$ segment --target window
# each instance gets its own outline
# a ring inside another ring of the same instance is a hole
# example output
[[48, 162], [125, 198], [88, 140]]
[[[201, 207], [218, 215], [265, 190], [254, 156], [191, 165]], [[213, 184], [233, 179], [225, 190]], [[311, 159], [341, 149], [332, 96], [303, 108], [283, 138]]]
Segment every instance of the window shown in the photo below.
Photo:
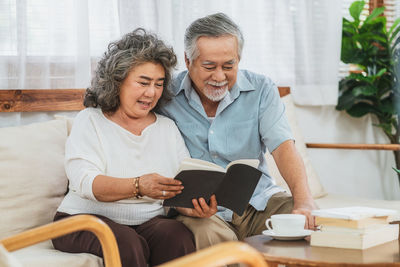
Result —
[[[10, 0], [1, 0], [0, 8], [0, 88], [63, 88], [83, 87], [89, 85], [88, 70], [96, 64], [96, 60], [105, 50], [110, 40], [116, 39], [119, 35], [119, 25], [117, 13], [117, 1], [101, 0], [24, 0], [20, 1]], [[82, 58], [88, 58], [84, 62]]]

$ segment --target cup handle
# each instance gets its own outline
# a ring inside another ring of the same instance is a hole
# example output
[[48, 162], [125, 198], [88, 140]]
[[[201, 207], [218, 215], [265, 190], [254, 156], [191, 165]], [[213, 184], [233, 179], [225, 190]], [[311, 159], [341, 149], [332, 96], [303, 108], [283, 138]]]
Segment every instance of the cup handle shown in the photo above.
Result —
[[271, 219], [267, 219], [265, 223], [267, 228], [269, 229], [267, 230], [273, 230], [272, 227], [273, 226], [270, 226]]

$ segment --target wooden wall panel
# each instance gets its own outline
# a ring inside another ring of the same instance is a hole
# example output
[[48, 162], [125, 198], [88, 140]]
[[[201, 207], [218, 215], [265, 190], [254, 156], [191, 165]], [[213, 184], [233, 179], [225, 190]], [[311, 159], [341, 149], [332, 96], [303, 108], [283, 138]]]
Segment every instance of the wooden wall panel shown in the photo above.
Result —
[[86, 89], [32, 89], [20, 90], [0, 90], [0, 112], [22, 112], [45, 111], [75, 111], [84, 109], [83, 102], [83, 96]]
[[[23, 112], [46, 111], [78, 111], [83, 109], [83, 97], [86, 89], [22, 89], [24, 90], [16, 89], [13, 90], [0, 90], [0, 112]], [[279, 87], [280, 97], [290, 94], [290, 87]]]

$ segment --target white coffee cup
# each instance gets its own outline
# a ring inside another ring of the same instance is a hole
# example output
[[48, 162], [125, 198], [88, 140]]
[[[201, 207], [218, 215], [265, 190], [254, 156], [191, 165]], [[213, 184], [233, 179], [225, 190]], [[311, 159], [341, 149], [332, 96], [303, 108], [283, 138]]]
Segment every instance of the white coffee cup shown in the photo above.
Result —
[[265, 223], [267, 228], [275, 233], [275, 234], [280, 235], [295, 235], [302, 232], [304, 230], [306, 218], [304, 215], [298, 214], [275, 214], [277, 215], [272, 215], [270, 219], [267, 219]]

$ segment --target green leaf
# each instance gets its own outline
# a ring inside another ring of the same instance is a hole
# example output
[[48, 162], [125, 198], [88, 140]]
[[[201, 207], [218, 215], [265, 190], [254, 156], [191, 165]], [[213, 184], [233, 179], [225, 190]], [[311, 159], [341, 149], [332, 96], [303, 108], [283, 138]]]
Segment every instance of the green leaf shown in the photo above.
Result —
[[347, 111], [348, 114], [354, 117], [361, 117], [369, 113], [376, 113], [376, 111], [373, 106], [367, 103], [363, 102], [360, 102], [355, 104], [349, 109]]
[[396, 45], [397, 47], [400, 42], [400, 35], [393, 44], [392, 47], [392, 52], [394, 55], [395, 51], [396, 47]]
[[392, 114], [390, 115], [396, 114], [396, 112], [393, 101], [393, 98], [389, 96], [382, 101], [380, 107], [379, 105], [379, 110], [380, 110], [385, 113]]
[[353, 24], [349, 22], [347, 23], [343, 22], [342, 28], [343, 32], [343, 34], [347, 34], [349, 36], [347, 37], [351, 37], [355, 34], [357, 34], [357, 27], [353, 25]]
[[375, 76], [378, 77], [382, 76], [387, 70], [388, 69], [384, 68], [380, 70]]
[[352, 107], [357, 99], [352, 93], [351, 90], [349, 90], [342, 93], [339, 97], [337, 106], [336, 107], [337, 110], [346, 110]]
[[386, 36], [386, 18], [384, 17], [378, 17], [366, 24], [365, 23], [359, 28], [359, 32], [361, 33], [365, 33], [368, 32], [378, 34], [384, 34], [382, 35]]
[[341, 59], [344, 63], [356, 63], [363, 62], [366, 56], [363, 52], [363, 51], [356, 47], [356, 46], [352, 38], [344, 37], [342, 38]]
[[352, 73], [347, 77], [350, 79], [354, 79], [358, 81], [363, 81], [369, 83], [367, 84], [372, 84], [374, 80], [373, 77], [368, 76], [364, 76], [363, 74], [356, 73]]
[[356, 1], [352, 3], [349, 9], [350, 13], [350, 14], [354, 19], [354, 20], [359, 22], [360, 20], [360, 15], [362, 11], [365, 4], [365, 2], [363, 1]]
[[378, 90], [375, 86], [369, 85], [361, 85], [356, 87], [352, 90], [352, 94], [355, 96], [363, 95], [366, 96], [371, 96], [375, 94]]
[[[373, 27], [373, 28], [378, 27], [375, 29], [379, 29], [381, 27], [386, 25], [386, 24], [387, 20], [385, 16], [380, 16], [375, 18], [367, 25]], [[375, 24], [380, 24], [378, 25], [373, 25]], [[383, 28], [387, 29], [385, 27]], [[385, 25], [383, 25], [384, 23]], [[365, 26], [367, 26], [366, 24]]]
[[383, 13], [385, 9], [385, 7], [378, 7], [380, 8], [375, 8], [372, 12], [366, 19], [364, 22], [364, 24], [367, 24], [372, 20]]
[[390, 43], [392, 43], [393, 40], [399, 32], [400, 30], [400, 26], [396, 28], [392, 33], [392, 35], [390, 35], [389, 42]]
[[385, 44], [388, 42], [385, 35], [373, 34], [375, 33], [370, 32], [366, 32], [358, 35], [353, 36], [354, 40], [355, 41], [364, 42], [369, 44], [373, 41], [379, 41]]
[[397, 26], [400, 22], [400, 18], [397, 18], [394, 22], [392, 26], [390, 28], [388, 32], [388, 36], [391, 36], [391, 34], [393, 31]]
[[392, 125], [389, 123], [383, 123], [379, 124], [374, 124], [374, 126], [382, 128], [382, 129], [387, 135], [391, 135], [392, 133]]

